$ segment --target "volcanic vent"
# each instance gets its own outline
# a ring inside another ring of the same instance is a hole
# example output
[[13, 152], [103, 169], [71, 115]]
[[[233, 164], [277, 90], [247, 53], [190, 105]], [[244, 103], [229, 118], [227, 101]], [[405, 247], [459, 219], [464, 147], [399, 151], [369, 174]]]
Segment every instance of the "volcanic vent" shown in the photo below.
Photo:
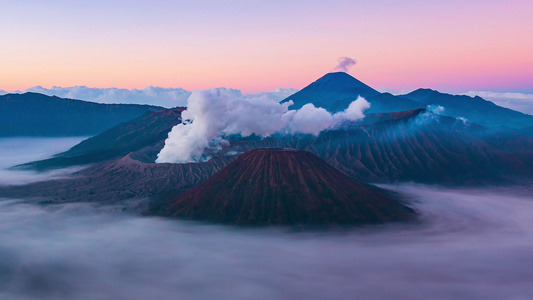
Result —
[[255, 226], [276, 225], [328, 225], [371, 224], [410, 220], [415, 216], [414, 211], [400, 203], [379, 189], [353, 180], [313, 154], [300, 150], [273, 148], [251, 150], [244, 154], [203, 183], [176, 196], [169, 201], [170, 205], [159, 212], [161, 215], [226, 224]]

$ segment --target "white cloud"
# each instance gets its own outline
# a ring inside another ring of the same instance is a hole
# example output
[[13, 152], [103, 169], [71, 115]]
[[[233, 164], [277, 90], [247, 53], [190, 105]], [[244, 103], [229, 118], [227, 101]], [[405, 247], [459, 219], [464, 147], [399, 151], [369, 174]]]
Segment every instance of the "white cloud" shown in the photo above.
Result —
[[465, 93], [466, 95], [471, 96], [478, 96], [490, 101], [500, 106], [508, 108], [519, 111], [524, 113], [533, 115], [533, 94], [510, 92], [502, 92], [480, 91], [470, 91]]
[[168, 162], [181, 163], [202, 161], [209, 157], [205, 153], [207, 149], [218, 151], [224, 141], [224, 135], [239, 134], [246, 136], [253, 134], [265, 137], [277, 133], [303, 133], [316, 135], [326, 129], [332, 128], [345, 121], [353, 121], [363, 117], [363, 110], [371, 106], [364, 98], [358, 98], [344, 111], [333, 115], [322, 108], [318, 108], [311, 104], [307, 104], [298, 110], [289, 110], [288, 107], [293, 104], [292, 101], [281, 104], [265, 95], [259, 96], [243, 96], [233, 90], [221, 88], [198, 91], [193, 92], [189, 98], [187, 104], [188, 109], [182, 113], [182, 119], [192, 121], [176, 125], [169, 134], [164, 147], [158, 155], [157, 162]]
[[[62, 87], [58, 87], [54, 86], [50, 89], [39, 86], [36, 86], [22, 91], [13, 91], [12, 93], [34, 92], [52, 96], [96, 102], [101, 103], [117, 103], [148, 104], [170, 108], [180, 106], [186, 106], [187, 100], [192, 92], [179, 88], [166, 88], [150, 86], [141, 90], [136, 89], [102, 88], [92, 88], [84, 86]], [[278, 102], [293, 94], [299, 90], [289, 88], [279, 88], [270, 92], [266, 92], [244, 95], [248, 98], [259, 98], [265, 96]], [[232, 97], [243, 97], [242, 91], [236, 89], [220, 88], [226, 90], [226, 93], [230, 93]], [[0, 89], [0, 95], [10, 93]]]
[[413, 91], [412, 89], [404, 90], [397, 90], [385, 88], [380, 88], [382, 89], [375, 89], [378, 91], [382, 93], [390, 93], [390, 94], [398, 96], [405, 95]]
[[288, 88], [278, 88], [270, 92], [265, 92], [254, 94], [248, 94], [245, 96], [250, 97], [257, 97], [266, 96], [270, 98], [279, 102], [279, 101], [283, 100], [288, 97], [299, 91], [298, 89]]
[[[180, 106], [184, 106], [188, 97], [190, 92], [180, 88], [164, 88], [151, 86], [142, 90], [134, 89], [130, 90], [126, 89], [112, 88], [90, 88], [85, 86], [63, 87], [53, 87], [49, 89], [37, 86], [26, 90], [23, 92], [34, 92], [52, 96], [90, 101], [101, 103], [123, 103], [146, 104], [162, 106], [168, 108]], [[15, 91], [19, 93], [20, 91]]]

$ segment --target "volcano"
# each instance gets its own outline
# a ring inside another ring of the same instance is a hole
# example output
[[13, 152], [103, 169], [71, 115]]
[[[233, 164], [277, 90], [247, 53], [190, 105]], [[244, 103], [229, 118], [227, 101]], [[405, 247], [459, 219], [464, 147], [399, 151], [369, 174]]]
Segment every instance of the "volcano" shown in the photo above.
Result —
[[422, 105], [410, 99], [397, 97], [387, 93], [381, 93], [348, 74], [344, 72], [332, 72], [323, 76], [300, 91], [288, 97], [280, 102], [294, 101], [294, 104], [290, 106], [290, 109], [298, 109], [306, 104], [311, 103], [317, 107], [321, 107], [332, 113], [344, 110], [354, 101], [360, 96], [370, 102], [371, 108], [365, 113], [388, 112], [392, 112], [422, 108]]
[[266, 148], [251, 150], [244, 154], [203, 183], [169, 199], [167, 207], [159, 210], [159, 214], [165, 216], [236, 225], [255, 226], [278, 225], [341, 225], [374, 224], [411, 220], [416, 215], [414, 211], [400, 203], [378, 188], [357, 182], [328, 164], [310, 152], [291, 149]]
[[357, 99], [358, 96], [366, 97], [380, 93], [367, 85], [346, 73], [342, 72], [333, 72], [323, 76], [298, 92], [281, 101], [282, 103], [291, 100], [295, 103], [289, 109], [298, 109], [308, 103], [311, 103], [318, 107], [322, 107], [331, 112], [335, 112], [343, 110], [348, 107], [351, 102]]

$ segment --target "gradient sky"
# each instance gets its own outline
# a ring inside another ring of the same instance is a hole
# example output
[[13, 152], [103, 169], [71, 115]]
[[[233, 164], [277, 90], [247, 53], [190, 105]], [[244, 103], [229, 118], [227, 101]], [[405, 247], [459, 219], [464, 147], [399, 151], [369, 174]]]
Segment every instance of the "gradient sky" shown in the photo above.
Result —
[[37, 85], [46, 87], [83, 85], [96, 87], [143, 88], [147, 86], [178, 87], [191, 90], [221, 86], [236, 88], [248, 93], [267, 91], [280, 87], [301, 88], [334, 68], [338, 57], [347, 56], [359, 61], [348, 73], [375, 88], [400, 91], [426, 87], [452, 92], [471, 90], [533, 92], [533, 0], [423, 1], [378, 0], [374, 1], [283, 1], [279, 0], [215, 1], [211, 0], [183, 1], [98, 1], [11, 1], [0, 0], [0, 90], [22, 90]]

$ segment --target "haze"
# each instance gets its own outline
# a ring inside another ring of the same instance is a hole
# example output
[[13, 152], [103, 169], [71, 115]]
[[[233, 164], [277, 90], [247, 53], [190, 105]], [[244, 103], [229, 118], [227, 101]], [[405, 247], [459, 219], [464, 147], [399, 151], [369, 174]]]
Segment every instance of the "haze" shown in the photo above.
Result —
[[34, 171], [16, 171], [9, 168], [13, 166], [29, 162], [48, 158], [57, 153], [67, 150], [87, 137], [53, 138], [35, 138], [19, 137], [17, 138], [0, 138], [0, 185], [22, 184], [31, 182], [63, 177], [81, 168], [77, 167], [38, 173]]
[[[533, 292], [531, 282], [533, 271], [527, 262], [533, 261], [533, 202], [530, 196], [533, 188], [465, 189], [458, 190], [405, 184], [381, 186], [401, 193], [422, 215], [421, 223], [412, 225], [391, 225], [350, 230], [307, 233], [288, 230], [243, 229], [137, 216], [128, 212], [131, 203], [123, 203], [112, 206], [101, 206], [85, 203], [41, 206], [15, 199], [1, 199], [0, 205], [0, 299], [167, 299], [172, 298], [195, 299], [361, 299], [527, 299]], [[39, 153], [43, 145], [70, 145], [52, 139], [26, 140], [0, 147], [1, 157], [24, 151], [29, 158]], [[1, 172], [4, 184], [12, 176]]]

